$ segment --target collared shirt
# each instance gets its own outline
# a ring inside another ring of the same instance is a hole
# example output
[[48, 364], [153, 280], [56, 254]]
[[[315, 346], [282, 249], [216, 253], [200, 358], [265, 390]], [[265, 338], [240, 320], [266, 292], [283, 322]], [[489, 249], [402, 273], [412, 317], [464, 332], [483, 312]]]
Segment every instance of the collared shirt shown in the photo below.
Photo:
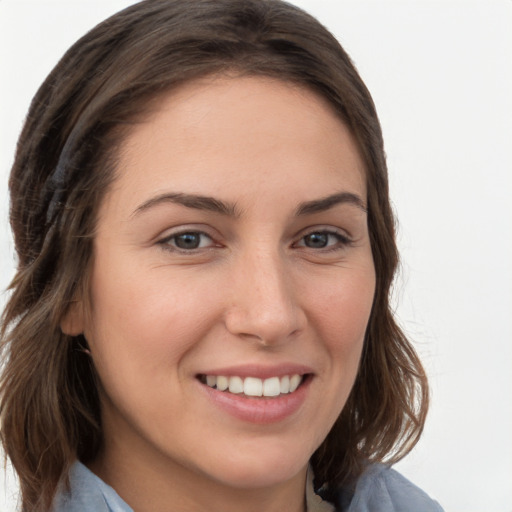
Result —
[[[335, 505], [323, 500], [313, 489], [313, 476], [311, 471], [308, 472], [308, 479], [306, 493], [307, 512], [402, 512], [406, 511], [423, 512], [443, 512], [442, 508], [425, 493], [402, 476], [397, 472], [384, 465], [378, 464], [369, 466], [363, 475], [359, 478], [354, 493], [349, 494], [340, 489], [338, 501]], [[56, 496], [52, 512], [133, 512], [133, 509], [126, 504], [115, 491], [81, 463], [77, 462], [71, 467], [69, 475], [70, 487], [68, 491], [62, 489]]]

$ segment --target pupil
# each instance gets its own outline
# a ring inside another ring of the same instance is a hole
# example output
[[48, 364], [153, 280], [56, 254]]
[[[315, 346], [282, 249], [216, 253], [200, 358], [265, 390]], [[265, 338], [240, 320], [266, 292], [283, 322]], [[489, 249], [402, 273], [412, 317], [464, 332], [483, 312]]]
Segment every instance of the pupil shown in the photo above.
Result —
[[176, 246], [182, 249], [194, 249], [199, 247], [200, 243], [200, 236], [196, 233], [183, 233], [185, 234], [178, 235], [175, 240]]
[[327, 246], [328, 240], [328, 234], [324, 233], [313, 233], [306, 236], [305, 239], [306, 246], [313, 248], [323, 248]]

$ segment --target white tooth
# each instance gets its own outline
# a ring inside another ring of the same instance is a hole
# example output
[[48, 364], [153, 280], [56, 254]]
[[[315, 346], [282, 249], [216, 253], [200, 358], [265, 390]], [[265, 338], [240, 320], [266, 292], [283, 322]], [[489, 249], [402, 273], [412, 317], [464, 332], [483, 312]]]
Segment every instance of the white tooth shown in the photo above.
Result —
[[241, 378], [237, 376], [234, 376], [229, 378], [229, 391], [232, 393], [243, 393], [244, 389], [244, 387], [243, 382]]
[[286, 394], [290, 392], [290, 380], [289, 376], [285, 376], [281, 378], [280, 383], [280, 393], [282, 394]]
[[278, 377], [271, 377], [273, 378], [266, 379], [263, 383], [263, 396], [278, 396], [280, 393], [280, 381]]
[[212, 375], [207, 375], [206, 377], [206, 381], [207, 385], [214, 388], [217, 382], [217, 377]]
[[243, 390], [244, 394], [248, 396], [262, 396], [263, 392], [263, 383], [261, 379], [257, 378], [250, 377], [246, 377], [244, 381]]
[[290, 393], [294, 392], [297, 388], [301, 382], [302, 378], [300, 375], [296, 374], [294, 374], [290, 379], [290, 390], [289, 388]]
[[216, 381], [217, 390], [224, 391], [229, 388], [229, 382], [227, 377], [225, 376], [217, 376]]

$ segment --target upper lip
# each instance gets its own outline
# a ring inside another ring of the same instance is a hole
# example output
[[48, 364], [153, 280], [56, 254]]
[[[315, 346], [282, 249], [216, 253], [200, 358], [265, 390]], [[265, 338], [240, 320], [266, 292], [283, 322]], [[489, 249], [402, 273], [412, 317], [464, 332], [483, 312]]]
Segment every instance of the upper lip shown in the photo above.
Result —
[[302, 375], [314, 373], [311, 367], [305, 365], [292, 363], [285, 363], [277, 365], [267, 366], [255, 364], [248, 364], [211, 369], [199, 372], [198, 375], [203, 375], [224, 376], [229, 377], [233, 376], [246, 377], [253, 377], [263, 379], [274, 377], [282, 377], [295, 374]]

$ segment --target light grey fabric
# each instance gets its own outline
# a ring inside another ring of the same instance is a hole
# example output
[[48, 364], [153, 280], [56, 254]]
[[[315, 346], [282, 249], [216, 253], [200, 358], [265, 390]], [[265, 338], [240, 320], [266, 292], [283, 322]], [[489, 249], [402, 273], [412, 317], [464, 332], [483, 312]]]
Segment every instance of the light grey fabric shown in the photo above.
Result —
[[62, 489], [58, 492], [54, 502], [52, 512], [134, 512], [119, 496], [114, 489], [106, 484], [86, 467], [78, 461], [70, 468], [69, 477], [70, 486], [69, 491]]
[[[442, 508], [425, 493], [402, 476], [397, 472], [383, 465], [371, 465], [358, 481], [354, 493], [349, 493], [344, 490], [340, 491], [336, 511], [341, 512], [443, 512]], [[114, 490], [78, 461], [72, 467], [69, 474], [70, 484], [69, 492], [62, 488], [55, 498], [53, 512], [134, 512], [131, 508], [124, 502]], [[319, 510], [323, 510], [327, 504], [320, 505], [321, 500], [312, 500], [310, 495], [309, 500]]]
[[382, 464], [376, 464], [368, 467], [364, 474], [360, 477], [356, 485], [355, 492], [347, 499], [347, 490], [340, 490], [339, 511], [353, 512], [443, 512], [441, 506], [420, 489], [396, 471]]

